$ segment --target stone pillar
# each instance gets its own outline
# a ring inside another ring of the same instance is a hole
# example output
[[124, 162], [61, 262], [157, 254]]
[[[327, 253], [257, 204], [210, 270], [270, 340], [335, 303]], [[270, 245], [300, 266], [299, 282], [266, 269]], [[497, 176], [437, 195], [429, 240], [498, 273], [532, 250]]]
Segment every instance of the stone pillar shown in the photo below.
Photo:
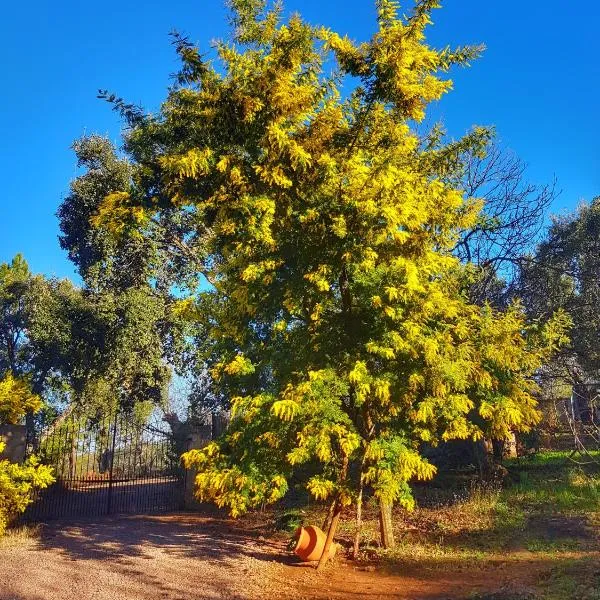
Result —
[[215, 439], [221, 436], [226, 430], [229, 423], [229, 419], [226, 415], [213, 413], [211, 417], [212, 427], [212, 439]]
[[[186, 450], [199, 449], [205, 446], [212, 438], [212, 425], [201, 425], [192, 427], [186, 441]], [[185, 471], [184, 506], [185, 510], [199, 510], [202, 506], [196, 499], [194, 495], [195, 481], [196, 473], [195, 469], [189, 469]]]
[[23, 425], [0, 425], [0, 440], [7, 444], [4, 450], [0, 455], [0, 460], [8, 460], [17, 463], [21, 463], [25, 460], [26, 444], [26, 427]]

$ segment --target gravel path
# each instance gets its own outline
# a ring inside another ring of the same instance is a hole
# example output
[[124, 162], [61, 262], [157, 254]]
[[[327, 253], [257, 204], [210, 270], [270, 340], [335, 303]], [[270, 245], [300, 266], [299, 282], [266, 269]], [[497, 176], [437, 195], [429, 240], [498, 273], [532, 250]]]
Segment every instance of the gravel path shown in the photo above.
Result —
[[[444, 568], [428, 575], [420, 569], [392, 573], [354, 565], [341, 558], [318, 575], [312, 567], [298, 562], [286, 552], [285, 542], [262, 538], [260, 524], [234, 522], [218, 517], [189, 513], [166, 516], [136, 516], [109, 518], [65, 524], [56, 523], [43, 527], [40, 535], [0, 543], [0, 600], [199, 600], [234, 599], [305, 600], [310, 599], [427, 600], [472, 597], [473, 593], [491, 589], [504, 589], [514, 581], [530, 579], [535, 566], [526, 560], [519, 568], [513, 563], [489, 565], [487, 569]], [[500, 597], [504, 599], [516, 597], [510, 594]]]
[[186, 514], [163, 517], [127, 517], [83, 522], [66, 525], [54, 524], [44, 528], [40, 539], [29, 539], [0, 548], [0, 599], [5, 600], [113, 600], [161, 599], [184, 600], [193, 598], [220, 599], [273, 597], [266, 588], [270, 581], [270, 573], [280, 565], [272, 561], [281, 557], [281, 551], [271, 543], [258, 539], [250, 533], [234, 529], [228, 522]]

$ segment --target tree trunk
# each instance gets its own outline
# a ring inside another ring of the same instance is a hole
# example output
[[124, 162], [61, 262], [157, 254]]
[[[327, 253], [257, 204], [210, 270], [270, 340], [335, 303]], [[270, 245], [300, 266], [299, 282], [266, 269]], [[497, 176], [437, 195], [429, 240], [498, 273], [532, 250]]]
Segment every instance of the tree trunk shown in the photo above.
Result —
[[483, 440], [472, 441], [472, 448], [473, 456], [477, 465], [480, 479], [483, 480], [489, 479], [492, 467], [486, 444]]
[[497, 464], [501, 463], [504, 457], [505, 451], [505, 441], [501, 439], [493, 439], [492, 441], [493, 453], [494, 459]]
[[320, 558], [317, 566], [317, 570], [321, 570], [328, 561], [330, 549], [336, 532], [341, 512], [341, 504], [336, 500], [332, 517], [329, 527], [326, 540], [321, 557]]
[[32, 449], [33, 453], [37, 452], [38, 448], [38, 441], [36, 438], [34, 414], [32, 411], [27, 411], [25, 418], [26, 432], [26, 441], [28, 446]]
[[390, 549], [394, 547], [395, 543], [393, 531], [392, 514], [392, 503], [384, 500], [380, 500], [380, 523], [381, 545], [384, 549]]
[[324, 531], [328, 530], [331, 518], [332, 518], [336, 502], [334, 502], [336, 501], [332, 502], [325, 516], [321, 529]]
[[516, 434], [511, 432], [510, 439], [506, 441], [505, 446], [505, 455], [509, 458], [518, 458], [518, 446]]
[[362, 522], [362, 507], [363, 487], [362, 476], [361, 479], [357, 500], [356, 521], [356, 529], [354, 538], [353, 553], [353, 557], [355, 560], [358, 558], [360, 542]]
[[[333, 505], [333, 512], [329, 526], [326, 541], [320, 558], [317, 566], [317, 570], [321, 570], [327, 562], [329, 558], [329, 553], [337, 528], [342, 508], [341, 500], [338, 493]], [[348, 457], [344, 455], [339, 477], [339, 484], [341, 485], [345, 480], [348, 468]]]

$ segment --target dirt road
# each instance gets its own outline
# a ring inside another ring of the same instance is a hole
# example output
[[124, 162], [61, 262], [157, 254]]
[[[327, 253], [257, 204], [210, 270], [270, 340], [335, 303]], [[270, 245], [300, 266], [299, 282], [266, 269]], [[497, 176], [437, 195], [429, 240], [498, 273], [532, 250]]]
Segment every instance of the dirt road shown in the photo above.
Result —
[[[284, 542], [264, 539], [258, 530], [222, 519], [183, 513], [177, 515], [109, 518], [66, 525], [57, 523], [43, 528], [40, 536], [0, 546], [0, 600], [130, 600], [253, 599], [351, 598], [419, 600], [449, 598], [467, 598], [490, 586], [489, 572], [457, 573], [452, 570], [424, 578], [420, 573], [388, 574], [370, 570], [359, 570], [351, 563], [340, 561], [318, 576], [313, 569], [298, 563], [285, 551]], [[495, 573], [496, 587], [501, 587], [515, 576], [514, 570]]]

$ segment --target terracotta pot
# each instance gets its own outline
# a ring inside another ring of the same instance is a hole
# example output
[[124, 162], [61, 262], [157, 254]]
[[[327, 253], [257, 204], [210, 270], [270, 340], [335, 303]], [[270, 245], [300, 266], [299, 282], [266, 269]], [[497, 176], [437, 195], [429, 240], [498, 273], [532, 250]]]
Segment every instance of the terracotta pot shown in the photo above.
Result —
[[[326, 534], [320, 528], [313, 526], [299, 527], [296, 531], [295, 535], [297, 543], [293, 551], [304, 561], [316, 561], [320, 559], [326, 540]], [[333, 558], [337, 552], [338, 544], [332, 543], [329, 552], [329, 559]]]

